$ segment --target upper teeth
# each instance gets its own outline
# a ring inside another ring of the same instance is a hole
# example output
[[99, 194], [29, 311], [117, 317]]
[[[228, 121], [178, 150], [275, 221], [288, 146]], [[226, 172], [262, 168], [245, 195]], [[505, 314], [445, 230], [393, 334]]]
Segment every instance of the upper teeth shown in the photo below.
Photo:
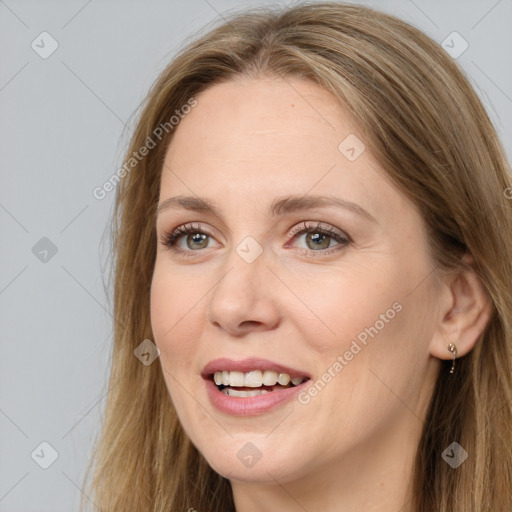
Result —
[[221, 385], [239, 387], [259, 387], [263, 385], [268, 386], [272, 386], [278, 384], [285, 386], [291, 382], [294, 385], [298, 385], [304, 380], [302, 377], [298, 377], [291, 379], [290, 375], [269, 370], [262, 371], [258, 370], [248, 372], [230, 371], [218, 371], [214, 373], [214, 380], [217, 385]]

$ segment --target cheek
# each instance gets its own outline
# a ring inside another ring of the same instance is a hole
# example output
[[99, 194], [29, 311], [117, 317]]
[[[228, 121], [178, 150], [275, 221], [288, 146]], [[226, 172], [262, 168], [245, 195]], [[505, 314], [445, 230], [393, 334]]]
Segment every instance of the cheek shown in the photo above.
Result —
[[289, 299], [293, 311], [289, 308], [288, 313], [300, 327], [306, 341], [318, 353], [343, 352], [357, 336], [380, 319], [380, 315], [391, 309], [389, 316], [395, 316], [395, 310], [391, 308], [401, 294], [399, 280], [395, 279], [396, 269], [388, 263], [387, 265], [375, 265], [371, 268], [364, 268], [353, 266], [346, 266], [337, 272], [330, 269], [313, 274], [303, 272], [291, 287], [297, 296]]
[[[323, 312], [331, 311], [332, 320], [329, 326], [336, 332], [323, 340], [315, 336], [314, 330], [304, 324], [304, 335], [311, 348], [312, 358], [317, 354], [316, 375], [318, 393], [312, 390], [310, 396], [302, 396], [303, 403], [317, 403], [312, 407], [320, 407], [321, 402], [336, 404], [331, 409], [336, 420], [332, 425], [346, 425], [348, 430], [357, 428], [358, 421], [367, 421], [375, 428], [398, 411], [406, 410], [405, 403], [410, 410], [419, 411], [424, 368], [428, 361], [428, 343], [433, 327], [427, 283], [411, 292], [416, 281], [399, 272], [386, 274], [386, 281], [369, 283], [353, 281], [352, 293], [337, 293], [338, 307], [329, 309], [329, 301], [325, 302]], [[350, 417], [345, 416], [345, 411], [350, 411]]]
[[[326, 400], [344, 404], [342, 409], [356, 411], [361, 407], [363, 416], [376, 414], [376, 410], [366, 409], [367, 396], [380, 396], [382, 406], [386, 408], [388, 399], [393, 400], [393, 396], [379, 378], [383, 379], [388, 385], [405, 394], [414, 387], [413, 382], [420, 374], [416, 360], [422, 352], [428, 335], [429, 314], [426, 308], [426, 286], [415, 288], [423, 273], [423, 269], [409, 266], [398, 258], [383, 258], [373, 265], [347, 264], [342, 271], [310, 274], [301, 273], [301, 279], [296, 279], [294, 290], [307, 306], [295, 299], [293, 311], [289, 308], [285, 314], [292, 316], [301, 334], [303, 349], [307, 352], [306, 359], [311, 360], [317, 378], [327, 383], [329, 391], [321, 393]], [[317, 389], [323, 389], [320, 382]]]
[[150, 298], [151, 324], [156, 343], [161, 352], [164, 364], [170, 366], [175, 370], [179, 366], [184, 366], [190, 362], [192, 351], [194, 347], [194, 340], [198, 340], [198, 335], [194, 330], [194, 326], [200, 326], [198, 322], [193, 321], [194, 317], [199, 309], [200, 294], [196, 287], [187, 286], [187, 281], [179, 278], [179, 273], [164, 270], [163, 265], [156, 264], [152, 281]]
[[156, 264], [153, 276], [150, 295], [150, 313], [154, 342], [160, 350], [159, 360], [168, 392], [181, 423], [188, 425], [192, 423], [191, 416], [197, 415], [199, 411], [190, 411], [189, 395], [183, 391], [188, 385], [188, 380], [191, 375], [190, 369], [197, 350], [197, 341], [200, 337], [200, 333], [194, 331], [194, 325], [201, 325], [194, 321], [194, 313], [197, 314], [197, 308], [192, 307], [199, 299], [194, 296], [193, 287], [188, 286], [180, 277], [179, 273], [167, 271], [164, 265]]

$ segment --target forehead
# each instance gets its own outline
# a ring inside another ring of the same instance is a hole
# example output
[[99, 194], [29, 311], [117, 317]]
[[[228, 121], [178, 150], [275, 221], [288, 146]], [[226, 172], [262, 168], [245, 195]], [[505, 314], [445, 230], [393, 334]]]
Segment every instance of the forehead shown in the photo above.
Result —
[[[314, 144], [322, 143], [323, 150], [329, 148], [330, 157], [336, 157], [338, 152], [337, 143], [342, 135], [354, 131], [342, 108], [328, 92], [310, 81], [294, 79], [282, 80], [281, 79], [240, 80], [214, 85], [197, 96], [197, 105], [180, 123], [168, 150], [176, 161], [185, 152], [187, 160], [208, 156], [214, 159], [258, 156], [259, 160], [270, 158], [280, 160], [285, 156], [289, 159], [304, 157], [305, 152], [315, 157]], [[302, 151], [298, 151], [305, 140], [312, 142]], [[273, 153], [260, 152], [264, 148]]]
[[350, 144], [359, 152], [364, 146], [364, 138], [342, 107], [327, 91], [310, 81], [299, 79], [258, 79], [254, 80], [233, 81], [214, 85], [196, 97], [197, 105], [179, 122], [167, 151], [162, 174], [160, 199], [173, 195], [196, 195], [234, 204], [241, 207], [250, 202], [264, 206], [277, 196], [313, 193], [331, 193], [360, 204], [376, 215], [389, 214], [389, 203], [396, 210], [407, 206], [366, 149], [355, 159], [349, 159], [343, 152]]

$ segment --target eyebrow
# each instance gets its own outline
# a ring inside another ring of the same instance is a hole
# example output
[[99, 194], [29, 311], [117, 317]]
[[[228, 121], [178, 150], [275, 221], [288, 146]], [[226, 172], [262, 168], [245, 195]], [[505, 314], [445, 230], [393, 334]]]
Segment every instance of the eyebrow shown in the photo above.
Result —
[[[331, 195], [304, 195], [300, 196], [289, 196], [277, 198], [270, 204], [268, 211], [268, 215], [273, 216], [280, 216], [298, 211], [304, 211], [324, 207], [339, 207], [348, 210], [376, 223], [378, 222], [369, 212], [357, 204]], [[164, 211], [171, 208], [176, 209], [182, 208], [187, 210], [209, 214], [222, 220], [222, 215], [214, 204], [205, 198], [190, 196], [174, 196], [166, 199], [159, 203], [156, 209], [157, 216]]]

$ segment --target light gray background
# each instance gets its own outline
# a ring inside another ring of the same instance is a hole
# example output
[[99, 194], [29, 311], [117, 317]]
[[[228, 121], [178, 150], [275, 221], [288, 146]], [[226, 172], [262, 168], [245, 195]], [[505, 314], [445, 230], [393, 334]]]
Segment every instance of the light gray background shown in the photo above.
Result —
[[[143, 98], [154, 79], [178, 48], [197, 31], [231, 9], [270, 3], [217, 0], [154, 1], [42, 1], [0, 0], [0, 156], [1, 168], [0, 209], [1, 244], [0, 263], [0, 344], [0, 511], [77, 511], [82, 477], [104, 404], [111, 344], [111, 306], [103, 285], [109, 238], [105, 228], [110, 218], [114, 193], [99, 201], [91, 193], [119, 168], [126, 141], [124, 126]], [[469, 48], [458, 58], [486, 106], [511, 158], [512, 152], [512, 65], [510, 61], [512, 0], [444, 1], [399, 0], [354, 2], [378, 7], [411, 22], [440, 43], [455, 30], [469, 43]], [[45, 30], [60, 44], [51, 56], [43, 60], [30, 45]], [[42, 237], [50, 238], [58, 252], [43, 263], [31, 250]], [[41, 462], [50, 455], [48, 449], [37, 447], [46, 440], [59, 454], [49, 469], [43, 469], [30, 457], [35, 448]]]

